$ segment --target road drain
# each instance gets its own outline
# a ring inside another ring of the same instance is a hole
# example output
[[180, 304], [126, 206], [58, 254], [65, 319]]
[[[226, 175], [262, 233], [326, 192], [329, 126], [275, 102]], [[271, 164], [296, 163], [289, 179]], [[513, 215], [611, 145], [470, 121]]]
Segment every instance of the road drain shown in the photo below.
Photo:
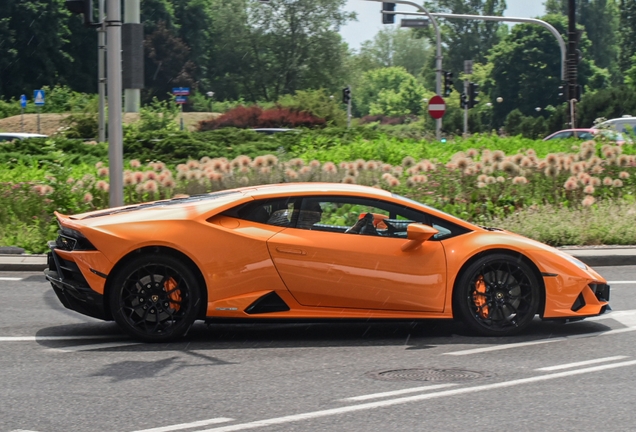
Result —
[[370, 372], [365, 375], [374, 379], [386, 381], [418, 381], [441, 382], [456, 382], [477, 380], [491, 377], [495, 375], [488, 372], [483, 372], [458, 369], [413, 368], [415, 369], [400, 369]]

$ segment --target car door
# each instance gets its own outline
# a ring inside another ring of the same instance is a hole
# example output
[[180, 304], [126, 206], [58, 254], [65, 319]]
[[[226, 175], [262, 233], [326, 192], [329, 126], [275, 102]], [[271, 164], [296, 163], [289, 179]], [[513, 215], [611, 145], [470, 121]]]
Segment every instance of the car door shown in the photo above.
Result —
[[[414, 251], [402, 252], [402, 246], [407, 243], [405, 227], [411, 222], [425, 218], [424, 214], [395, 207], [391, 203], [355, 198], [328, 198], [305, 199], [293, 227], [288, 228], [272, 236], [268, 241], [268, 247], [274, 263], [283, 281], [296, 300], [304, 306], [320, 307], [410, 311], [443, 312], [447, 282], [445, 252], [441, 242], [434, 240], [427, 241]], [[372, 213], [377, 220], [377, 234], [344, 232], [357, 224], [360, 214]], [[311, 207], [317, 200], [323, 208], [322, 217], [317, 223], [309, 223], [303, 219], [303, 210]], [[398, 218], [404, 227], [401, 231], [388, 234], [382, 227], [382, 218]]]

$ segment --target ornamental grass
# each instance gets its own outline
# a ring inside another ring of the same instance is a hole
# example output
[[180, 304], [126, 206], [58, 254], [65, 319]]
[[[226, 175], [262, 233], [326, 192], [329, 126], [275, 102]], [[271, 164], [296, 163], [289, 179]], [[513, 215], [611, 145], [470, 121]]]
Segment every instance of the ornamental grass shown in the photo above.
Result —
[[[288, 182], [337, 182], [366, 185], [388, 190], [422, 202], [477, 224], [493, 224], [554, 245], [579, 244], [636, 244], [636, 231], [633, 227], [636, 174], [636, 156], [623, 154], [621, 146], [588, 141], [572, 147], [571, 152], [551, 153], [539, 158], [533, 149], [507, 155], [502, 150], [474, 149], [458, 152], [445, 162], [407, 157], [395, 165], [376, 160], [325, 162], [295, 158], [285, 160], [271, 154], [252, 158], [244, 155], [231, 159], [206, 157], [170, 167], [159, 161], [143, 163], [135, 159], [127, 162], [123, 180], [125, 204], [129, 204], [254, 185]], [[56, 229], [52, 211], [70, 214], [108, 207], [108, 167], [101, 162], [78, 177], [76, 170], [53, 164], [47, 168], [47, 178], [38, 182], [5, 182], [0, 185], [0, 244], [25, 246], [28, 250], [40, 252], [45, 249], [45, 239], [53, 237]], [[11, 223], [21, 225], [19, 230], [10, 228]]]

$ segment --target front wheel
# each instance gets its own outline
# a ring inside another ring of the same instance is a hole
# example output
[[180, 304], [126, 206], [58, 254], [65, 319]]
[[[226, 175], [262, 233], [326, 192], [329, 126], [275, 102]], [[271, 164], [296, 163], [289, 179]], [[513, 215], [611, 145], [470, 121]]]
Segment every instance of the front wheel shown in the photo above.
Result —
[[526, 263], [521, 260], [505, 254], [495, 254], [482, 257], [473, 263], [462, 272], [455, 287], [454, 298], [454, 309], [459, 317], [473, 330], [480, 334], [488, 336], [504, 336], [516, 334], [528, 326], [537, 312], [540, 302], [540, 286], [534, 273]]
[[197, 318], [201, 300], [200, 287], [190, 268], [181, 261], [169, 255], [150, 254], [138, 256], [119, 270], [113, 281], [109, 300], [112, 313], [115, 320], [124, 331], [134, 338], [148, 342], [166, 342], [184, 336]]

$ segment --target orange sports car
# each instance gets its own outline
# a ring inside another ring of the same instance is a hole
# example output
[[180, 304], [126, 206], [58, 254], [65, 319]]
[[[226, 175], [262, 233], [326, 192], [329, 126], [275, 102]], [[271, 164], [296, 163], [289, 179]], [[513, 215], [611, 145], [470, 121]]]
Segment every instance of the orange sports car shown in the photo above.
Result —
[[355, 185], [319, 183], [298, 183], [250, 187], [90, 212], [72, 216], [57, 214], [60, 227], [58, 240], [51, 242], [46, 276], [65, 307], [96, 318], [115, 321], [132, 337], [146, 341], [165, 341], [183, 337], [196, 320], [365, 319], [459, 319], [478, 334], [497, 336], [514, 334], [528, 327], [536, 314], [545, 319], [580, 319], [604, 313], [609, 307], [609, 287], [603, 277], [576, 258], [541, 243], [500, 229], [477, 226], [412, 200], [379, 189]]

